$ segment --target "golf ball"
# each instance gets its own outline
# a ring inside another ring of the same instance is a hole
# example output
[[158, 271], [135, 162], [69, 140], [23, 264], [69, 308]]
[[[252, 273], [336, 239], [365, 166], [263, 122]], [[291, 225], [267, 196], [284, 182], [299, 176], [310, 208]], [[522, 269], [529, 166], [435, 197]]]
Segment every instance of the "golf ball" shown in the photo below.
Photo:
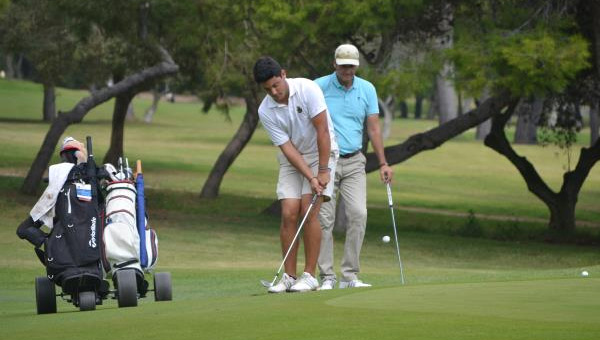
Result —
[[384, 243], [388, 243], [390, 241], [390, 237], [386, 235], [387, 236], [383, 236], [382, 239], [382, 240]]
[[585, 271], [585, 270], [581, 272], [581, 276], [584, 277], [588, 277], [589, 275], [588, 271]]

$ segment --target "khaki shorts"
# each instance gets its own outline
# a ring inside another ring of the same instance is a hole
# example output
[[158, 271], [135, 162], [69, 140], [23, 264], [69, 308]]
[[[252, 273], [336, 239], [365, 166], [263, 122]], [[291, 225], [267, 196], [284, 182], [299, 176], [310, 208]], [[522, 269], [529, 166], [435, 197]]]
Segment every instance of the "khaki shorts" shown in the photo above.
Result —
[[[310, 183], [287, 159], [284, 154], [280, 152], [277, 157], [280, 165], [279, 175], [277, 187], [277, 196], [279, 200], [289, 198], [300, 199], [302, 195], [312, 194]], [[328, 166], [331, 170], [330, 173], [330, 181], [323, 192], [323, 198], [325, 202], [330, 200], [333, 192], [334, 180], [336, 166], [338, 155], [337, 151], [330, 155]], [[307, 165], [311, 168], [314, 175], [318, 173], [319, 160], [318, 159], [318, 153], [307, 154], [302, 155]]]

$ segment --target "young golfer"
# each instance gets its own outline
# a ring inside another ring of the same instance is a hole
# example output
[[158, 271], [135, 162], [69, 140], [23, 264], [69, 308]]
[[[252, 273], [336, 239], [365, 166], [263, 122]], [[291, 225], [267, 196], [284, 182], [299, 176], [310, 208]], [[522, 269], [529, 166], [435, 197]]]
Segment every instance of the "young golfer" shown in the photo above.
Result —
[[285, 271], [278, 283], [268, 289], [270, 293], [297, 292], [316, 290], [319, 282], [314, 278], [321, 241], [321, 229], [318, 217], [321, 201], [328, 201], [331, 197], [333, 187], [331, 177], [335, 171], [338, 151], [332, 123], [320, 88], [312, 80], [301, 78], [287, 78], [285, 70], [272, 57], [261, 57], [254, 65], [254, 79], [267, 93], [258, 110], [260, 121], [268, 132], [273, 143], [281, 149], [277, 157], [280, 165], [277, 189], [277, 196], [281, 203], [282, 215], [280, 230], [281, 249], [284, 256], [290, 246], [298, 228], [298, 222], [306, 213], [313, 194], [319, 195], [305, 223], [304, 230], [305, 266], [302, 275], [297, 279], [296, 271], [298, 243], [294, 244], [290, 253], [284, 264]]

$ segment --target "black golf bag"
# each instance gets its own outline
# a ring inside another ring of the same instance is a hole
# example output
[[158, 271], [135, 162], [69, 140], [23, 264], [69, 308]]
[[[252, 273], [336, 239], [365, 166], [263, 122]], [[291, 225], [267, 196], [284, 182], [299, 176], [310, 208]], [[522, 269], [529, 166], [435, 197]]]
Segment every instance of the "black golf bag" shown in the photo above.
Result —
[[[56, 298], [55, 285], [61, 287], [62, 291], [59, 296], [83, 310], [92, 310], [106, 298], [109, 293], [109, 283], [105, 280], [101, 264], [103, 205], [98, 189], [98, 178], [105, 175], [97, 168], [91, 152], [91, 138], [87, 137], [89, 153], [86, 163], [68, 166], [69, 162], [50, 166], [50, 175], [48, 187], [28, 217], [17, 229], [18, 236], [32, 243], [39, 258], [46, 268], [47, 276], [36, 277], [36, 299], [38, 314], [56, 313]], [[40, 228], [45, 222], [50, 227], [49, 234], [44, 233]], [[31, 216], [41, 219], [35, 222]]]
[[[136, 226], [136, 209], [135, 200], [137, 193], [130, 173], [117, 181], [113, 165], [106, 164], [101, 168], [96, 167], [91, 148], [91, 138], [88, 137], [87, 149], [89, 153], [86, 163], [75, 165], [68, 162], [50, 166], [50, 178], [48, 187], [25, 221], [17, 229], [18, 236], [32, 243], [39, 258], [46, 268], [47, 276], [37, 277], [35, 283], [36, 300], [38, 314], [53, 313], [57, 312], [55, 285], [63, 288], [59, 296], [83, 310], [92, 310], [112, 293], [121, 307], [137, 306], [137, 299], [146, 296], [148, 291], [154, 291], [156, 301], [171, 301], [171, 273], [154, 273], [153, 290], [144, 277], [144, 272], [149, 272], [156, 262], [157, 250], [157, 240], [154, 231], [145, 229], [147, 237], [140, 239]], [[148, 263], [142, 267], [140, 259], [140, 240], [145, 241]], [[102, 180], [108, 180], [106, 202], [98, 184]], [[105, 278], [105, 274], [111, 275], [115, 290], [110, 290], [109, 282]], [[51, 230], [49, 234], [44, 233], [40, 228], [45, 222]]]
[[62, 288], [65, 293], [73, 294], [78, 290], [86, 290], [97, 291], [103, 276], [101, 262], [102, 219], [100, 208], [91, 198], [90, 180], [86, 180], [86, 168], [84, 163], [73, 167], [56, 200], [54, 225], [44, 244], [44, 261], [49, 279]]

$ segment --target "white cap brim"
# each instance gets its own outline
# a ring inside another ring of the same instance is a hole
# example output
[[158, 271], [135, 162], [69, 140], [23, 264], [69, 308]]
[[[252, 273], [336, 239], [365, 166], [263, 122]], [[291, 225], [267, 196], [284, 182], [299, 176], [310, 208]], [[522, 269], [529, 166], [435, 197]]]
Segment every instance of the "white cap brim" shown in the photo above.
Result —
[[359, 65], [359, 61], [355, 59], [336, 59], [336, 64], [339, 65], [353, 65], [357, 66]]

